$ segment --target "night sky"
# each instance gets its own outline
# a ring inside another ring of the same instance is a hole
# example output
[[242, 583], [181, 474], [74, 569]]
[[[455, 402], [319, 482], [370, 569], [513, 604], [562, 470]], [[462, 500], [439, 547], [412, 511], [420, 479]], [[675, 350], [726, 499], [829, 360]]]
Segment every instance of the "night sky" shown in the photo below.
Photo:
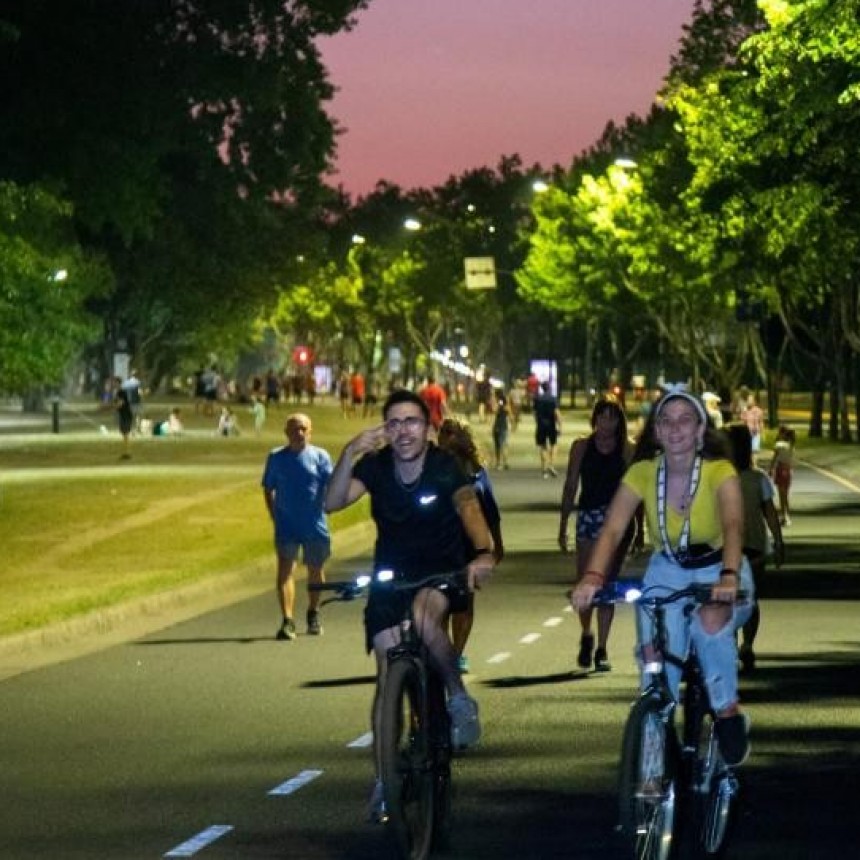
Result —
[[501, 155], [519, 154], [526, 164], [569, 165], [573, 157], [594, 143], [609, 120], [620, 123], [631, 113], [646, 115], [678, 47], [683, 25], [689, 21], [695, 0], [373, 0], [355, 30], [320, 42], [324, 60], [339, 91], [329, 110], [346, 131], [338, 140], [338, 173], [329, 179], [355, 194], [366, 194], [381, 177], [407, 188], [433, 186], [470, 168], [496, 165]]

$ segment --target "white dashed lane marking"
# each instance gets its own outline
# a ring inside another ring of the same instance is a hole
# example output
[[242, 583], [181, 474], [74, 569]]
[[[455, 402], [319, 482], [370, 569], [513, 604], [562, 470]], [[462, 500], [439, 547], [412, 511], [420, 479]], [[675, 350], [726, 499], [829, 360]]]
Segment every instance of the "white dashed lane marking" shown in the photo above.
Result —
[[182, 858], [191, 857], [227, 833], [233, 830], [233, 826], [229, 825], [213, 825], [202, 831], [190, 839], [172, 849], [163, 856], [167, 858]]
[[290, 795], [317, 778], [323, 774], [323, 770], [310, 769], [301, 771], [298, 775], [277, 786], [269, 791], [267, 795], [274, 796], [283, 796]]
[[347, 748], [366, 748], [372, 745], [373, 736], [371, 732], [367, 732], [347, 744]]
[[537, 641], [541, 638], [541, 634], [537, 633], [531, 633], [525, 635], [519, 640], [520, 644], [532, 644]]
[[551, 617], [544, 622], [542, 626], [550, 628], [555, 627], [563, 623], [564, 619], [560, 617]]
[[511, 656], [509, 652], [500, 652], [488, 658], [487, 662], [491, 664], [498, 664], [503, 662], [507, 660]]

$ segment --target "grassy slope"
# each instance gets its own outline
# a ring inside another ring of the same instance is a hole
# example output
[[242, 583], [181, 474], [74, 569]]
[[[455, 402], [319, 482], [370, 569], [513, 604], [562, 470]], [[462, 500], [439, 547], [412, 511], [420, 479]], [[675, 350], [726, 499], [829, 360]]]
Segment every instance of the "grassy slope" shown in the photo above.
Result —
[[[261, 437], [217, 438], [210, 431], [213, 419], [187, 414], [188, 435], [184, 438], [134, 440], [131, 461], [119, 461], [120, 445], [117, 435], [102, 436], [96, 431], [0, 440], [0, 546], [3, 558], [0, 573], [0, 636], [28, 630], [165, 589], [185, 585], [219, 573], [234, 572], [271, 556], [271, 530], [259, 484], [265, 453], [283, 440], [280, 431], [286, 410], [270, 413], [267, 430]], [[330, 409], [314, 409], [314, 442], [325, 447], [336, 457], [345, 441], [363, 425], [359, 420], [345, 422]], [[339, 529], [367, 518], [367, 505], [360, 505], [331, 517], [332, 528]]]

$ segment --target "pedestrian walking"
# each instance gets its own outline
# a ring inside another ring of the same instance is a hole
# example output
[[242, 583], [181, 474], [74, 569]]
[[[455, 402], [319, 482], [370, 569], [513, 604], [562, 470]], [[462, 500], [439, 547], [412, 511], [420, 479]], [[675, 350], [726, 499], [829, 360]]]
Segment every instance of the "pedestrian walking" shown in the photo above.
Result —
[[789, 527], [791, 523], [789, 495], [792, 482], [794, 459], [794, 449], [796, 441], [796, 432], [790, 427], [784, 424], [779, 427], [774, 447], [774, 454], [769, 469], [769, 473], [777, 489], [779, 504], [779, 510], [780, 524], [784, 527]]
[[115, 385], [114, 398], [114, 406], [116, 411], [119, 431], [122, 438], [122, 448], [121, 459], [129, 459], [131, 455], [129, 450], [130, 444], [130, 438], [134, 421], [134, 417], [128, 391], [122, 384], [120, 377], [116, 377], [114, 381]]
[[[308, 584], [324, 582], [324, 566], [331, 553], [330, 533], [324, 508], [327, 487], [333, 471], [332, 459], [326, 450], [311, 444], [312, 420], [302, 412], [289, 415], [284, 426], [288, 443], [271, 451], [267, 458], [262, 480], [265, 502], [274, 526], [275, 547], [277, 560], [276, 592], [282, 614], [282, 621], [276, 633], [276, 640], [296, 639], [296, 626], [294, 620], [295, 588], [295, 573], [300, 553], [307, 570]], [[308, 591], [307, 634], [319, 636], [322, 632], [319, 610], [320, 592]]]
[[512, 421], [512, 414], [508, 398], [500, 391], [497, 396], [492, 427], [492, 437], [493, 441], [495, 466], [496, 470], [509, 469], [508, 458], [508, 439]]
[[557, 442], [561, 429], [561, 418], [556, 397], [551, 393], [549, 383], [545, 381], [540, 384], [540, 393], [534, 398], [533, 405], [535, 421], [535, 439], [539, 452], [541, 470], [544, 478], [557, 477], [557, 472], [554, 465]]
[[[751, 435], [747, 426], [739, 422], [729, 425], [726, 429], [731, 448], [731, 458], [740, 479], [744, 513], [743, 532], [743, 552], [750, 564], [756, 592], [760, 597], [766, 572], [767, 560], [770, 550], [768, 538], [768, 529], [772, 537], [774, 561], [779, 568], [784, 560], [784, 545], [780, 523], [773, 501], [774, 490], [768, 475], [753, 464]], [[756, 601], [751, 615], [741, 628], [742, 639], [739, 650], [740, 663], [745, 672], [751, 672], [755, 667], [754, 643], [760, 626], [760, 602]]]
[[[566, 477], [562, 493], [558, 542], [562, 552], [569, 552], [568, 522], [578, 500], [578, 511], [576, 519], [576, 583], [581, 580], [589, 568], [591, 552], [603, 526], [609, 505], [620, 484], [634, 450], [634, 445], [628, 437], [626, 415], [614, 395], [606, 394], [597, 399], [591, 414], [591, 433], [574, 441], [570, 449]], [[614, 616], [614, 604], [608, 603], [597, 607], [597, 646], [592, 628], [593, 607], [589, 605], [579, 612], [581, 632], [577, 664], [584, 669], [590, 668], [593, 660], [595, 670], [601, 673], [612, 669], [608, 656], [608, 639]], [[617, 579], [636, 532], [636, 521], [632, 520], [607, 569], [607, 582]]]

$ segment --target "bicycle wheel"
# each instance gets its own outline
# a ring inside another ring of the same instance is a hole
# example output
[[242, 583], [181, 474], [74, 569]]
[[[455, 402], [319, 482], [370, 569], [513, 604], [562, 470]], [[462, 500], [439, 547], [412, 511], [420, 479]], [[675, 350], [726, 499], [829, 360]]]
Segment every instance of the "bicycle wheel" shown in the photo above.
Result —
[[619, 820], [621, 831], [637, 860], [667, 860], [672, 850], [678, 770], [678, 759], [674, 734], [666, 722], [663, 703], [655, 697], [642, 697], [632, 706], [625, 728], [623, 737], [619, 784]]
[[419, 667], [410, 660], [398, 660], [389, 665], [383, 695], [379, 744], [384, 796], [388, 814], [387, 827], [399, 856], [407, 860], [424, 860], [429, 854], [433, 831], [434, 792], [427, 705]]
[[433, 777], [433, 830], [432, 849], [443, 850], [449, 847], [451, 830], [451, 752], [450, 721], [447, 710], [444, 685], [438, 675], [432, 672], [428, 680], [428, 702], [431, 716]]
[[694, 829], [702, 856], [715, 859], [724, 856], [728, 842], [728, 837], [734, 820], [738, 785], [737, 778], [723, 761], [715, 735], [713, 714], [706, 714], [701, 719], [698, 747], [695, 766], [696, 770], [694, 824]]

